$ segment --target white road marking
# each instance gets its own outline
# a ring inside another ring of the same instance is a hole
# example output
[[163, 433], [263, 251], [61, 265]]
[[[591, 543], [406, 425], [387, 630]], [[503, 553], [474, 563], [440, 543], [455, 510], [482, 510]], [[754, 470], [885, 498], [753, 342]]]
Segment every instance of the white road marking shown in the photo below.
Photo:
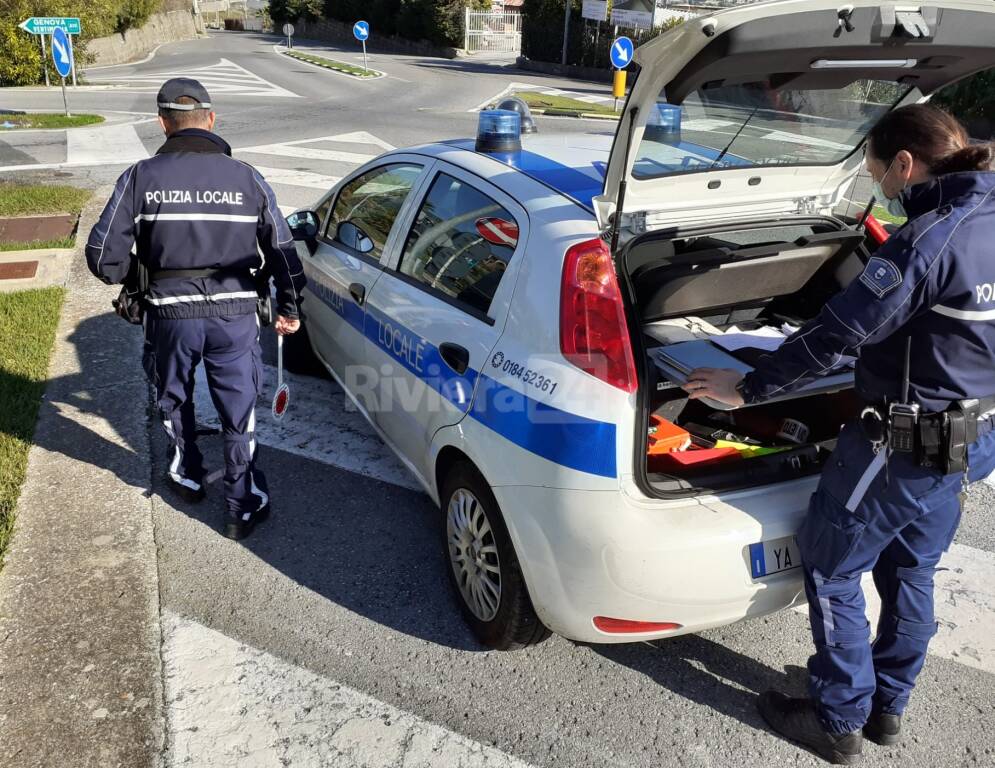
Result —
[[[414, 490], [421, 490], [420, 484], [379, 438], [360, 413], [356, 411], [335, 382], [284, 372], [284, 379], [290, 388], [290, 407], [285, 417], [277, 422], [270, 414], [271, 400], [276, 388], [277, 374], [275, 366], [264, 365], [265, 383], [264, 394], [257, 403], [256, 439], [259, 443], [385, 482]], [[220, 426], [208, 389], [203, 367], [198, 366], [195, 390], [195, 406], [198, 423], [215, 428]], [[265, 471], [265, 454], [261, 464]]]
[[71, 129], [66, 132], [67, 164], [78, 165], [130, 164], [148, 158], [148, 153], [138, 136], [133, 125], [116, 125]]
[[[930, 643], [929, 653], [990, 673], [995, 673], [995, 554], [955, 543], [943, 557], [935, 577], [935, 614], [940, 630]], [[871, 577], [868, 573], [862, 582], [867, 606], [867, 615], [874, 633], [881, 608], [881, 604]], [[794, 609], [807, 615], [808, 605], [803, 605]]]
[[94, 82], [98, 84], [110, 84], [125, 90], [136, 90], [140, 92], [157, 92], [164, 80], [173, 77], [191, 77], [201, 82], [212, 95], [224, 94], [230, 96], [261, 96], [283, 98], [297, 98], [298, 95], [259, 76], [227, 59], [222, 58], [217, 65], [168, 71], [146, 72], [114, 76], [98, 76]]
[[482, 744], [261, 650], [235, 640], [215, 630], [167, 610], [162, 613], [164, 683], [169, 741], [164, 763], [169, 768], [179, 766], [260, 768], [281, 765], [396, 768], [527, 768], [527, 764], [491, 746]]
[[290, 169], [266, 167], [254, 165], [256, 169], [271, 184], [305, 187], [327, 191], [339, 181], [339, 177], [333, 177], [315, 173]]
[[273, 155], [283, 157], [310, 159], [325, 161], [344, 162], [359, 165], [374, 159], [375, 155], [369, 155], [343, 151], [297, 145], [277, 144], [268, 144], [249, 147], [244, 147], [233, 150], [239, 154], [250, 154]]
[[732, 122], [706, 118], [694, 118], [682, 121], [682, 128], [690, 130], [705, 131], [711, 131], [729, 127], [734, 125]]

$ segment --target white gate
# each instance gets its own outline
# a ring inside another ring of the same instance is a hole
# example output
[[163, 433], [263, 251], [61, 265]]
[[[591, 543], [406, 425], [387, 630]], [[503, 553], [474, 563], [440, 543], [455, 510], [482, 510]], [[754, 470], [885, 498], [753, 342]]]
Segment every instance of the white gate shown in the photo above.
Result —
[[482, 11], [472, 11], [467, 7], [465, 23], [465, 50], [469, 53], [486, 53], [521, 54], [521, 15], [517, 13]]

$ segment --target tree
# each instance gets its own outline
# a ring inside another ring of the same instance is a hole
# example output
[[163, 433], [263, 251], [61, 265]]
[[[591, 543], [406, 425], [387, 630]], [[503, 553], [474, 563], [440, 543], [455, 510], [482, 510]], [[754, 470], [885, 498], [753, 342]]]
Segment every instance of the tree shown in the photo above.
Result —
[[324, 0], [270, 0], [268, 12], [275, 26], [279, 27], [286, 22], [293, 22], [303, 18], [309, 21], [313, 21], [320, 17], [323, 10]]

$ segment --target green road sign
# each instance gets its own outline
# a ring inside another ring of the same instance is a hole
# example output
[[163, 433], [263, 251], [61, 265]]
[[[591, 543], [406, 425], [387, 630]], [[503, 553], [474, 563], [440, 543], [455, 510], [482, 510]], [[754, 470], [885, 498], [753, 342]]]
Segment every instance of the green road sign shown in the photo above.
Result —
[[38, 35], [48, 35], [52, 34], [54, 30], [60, 28], [70, 35], [79, 35], [81, 32], [81, 24], [79, 18], [71, 17], [31, 17], [20, 23], [19, 27], [31, 34]]

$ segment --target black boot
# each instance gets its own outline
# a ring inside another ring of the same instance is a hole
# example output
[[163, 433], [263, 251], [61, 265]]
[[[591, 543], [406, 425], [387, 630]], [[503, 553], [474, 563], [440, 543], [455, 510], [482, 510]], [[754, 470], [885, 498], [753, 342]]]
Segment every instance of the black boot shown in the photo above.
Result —
[[252, 533], [256, 526], [264, 522], [268, 517], [270, 513], [270, 506], [267, 502], [265, 506], [253, 513], [247, 521], [240, 518], [236, 518], [226, 514], [226, 521], [223, 534], [227, 538], [238, 541], [246, 538]]
[[901, 720], [901, 715], [872, 711], [870, 718], [863, 728], [863, 733], [866, 738], [879, 745], [886, 746], [894, 745], [900, 742]]
[[845, 765], [855, 765], [861, 756], [862, 736], [860, 731], [844, 734], [836, 734], [826, 731], [817, 715], [810, 699], [804, 698], [791, 698], [779, 692], [770, 690], [760, 695], [758, 699], [758, 708], [765, 721], [779, 734], [792, 741], [810, 748], [832, 764]]
[[202, 483], [196, 490], [175, 480], [168, 474], [165, 477], [167, 485], [179, 496], [185, 501], [189, 503], [197, 503], [203, 500], [206, 494]]

